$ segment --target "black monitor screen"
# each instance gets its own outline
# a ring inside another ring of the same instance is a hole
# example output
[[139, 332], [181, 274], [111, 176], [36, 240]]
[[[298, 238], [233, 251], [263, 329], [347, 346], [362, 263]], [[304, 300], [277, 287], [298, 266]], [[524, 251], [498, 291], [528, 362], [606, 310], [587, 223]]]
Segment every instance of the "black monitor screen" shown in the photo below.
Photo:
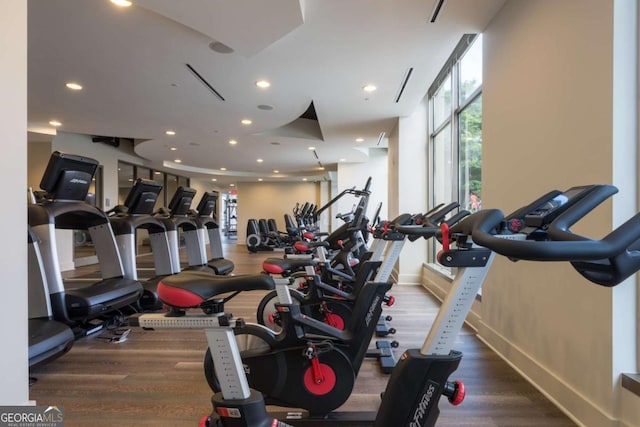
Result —
[[216, 206], [218, 198], [218, 192], [205, 192], [198, 205], [197, 208], [198, 215], [203, 216], [211, 216], [216, 210]]
[[185, 215], [189, 213], [191, 206], [192, 201], [196, 194], [196, 190], [188, 187], [183, 187], [178, 187], [171, 200], [168, 207], [172, 215]]
[[149, 215], [153, 213], [153, 210], [159, 194], [162, 189], [162, 185], [149, 180], [138, 178], [131, 189], [124, 203], [127, 208], [127, 212], [132, 215]]
[[63, 153], [55, 150], [51, 156], [42, 178], [40, 185], [41, 189], [47, 191], [49, 197], [53, 199], [66, 200], [85, 200], [98, 164], [95, 159]]

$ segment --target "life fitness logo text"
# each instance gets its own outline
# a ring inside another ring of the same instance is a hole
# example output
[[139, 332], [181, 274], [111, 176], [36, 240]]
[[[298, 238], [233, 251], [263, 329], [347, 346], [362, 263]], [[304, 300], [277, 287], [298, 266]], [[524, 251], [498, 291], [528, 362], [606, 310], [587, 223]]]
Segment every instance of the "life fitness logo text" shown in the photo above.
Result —
[[429, 409], [435, 392], [437, 388], [437, 384], [430, 381], [428, 385], [413, 414], [412, 420], [409, 425], [412, 427], [420, 427], [424, 425], [425, 417]]
[[372, 319], [373, 315], [374, 312], [380, 300], [380, 296], [376, 295], [369, 309], [367, 315], [366, 313], [365, 322], [366, 326], [368, 327]]

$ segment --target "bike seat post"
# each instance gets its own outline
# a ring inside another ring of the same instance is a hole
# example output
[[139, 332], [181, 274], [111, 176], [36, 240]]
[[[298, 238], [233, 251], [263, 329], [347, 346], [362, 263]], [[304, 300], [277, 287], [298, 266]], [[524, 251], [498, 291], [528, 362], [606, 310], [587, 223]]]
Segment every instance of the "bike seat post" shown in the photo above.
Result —
[[276, 286], [276, 291], [279, 304], [294, 304], [290, 293], [289, 287], [289, 283], [290, 283], [288, 279], [274, 279]]

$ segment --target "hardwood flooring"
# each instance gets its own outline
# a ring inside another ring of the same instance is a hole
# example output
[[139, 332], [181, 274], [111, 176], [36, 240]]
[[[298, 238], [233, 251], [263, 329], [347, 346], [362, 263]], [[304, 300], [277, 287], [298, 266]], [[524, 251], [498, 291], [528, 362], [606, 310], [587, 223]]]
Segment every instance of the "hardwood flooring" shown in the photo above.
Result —
[[[38, 380], [30, 387], [30, 398], [40, 405], [58, 405], [65, 409], [65, 427], [86, 426], [196, 426], [201, 417], [210, 412], [210, 392], [203, 374], [202, 361], [207, 342], [202, 331], [170, 331], [166, 330], [146, 331], [134, 328], [125, 342], [112, 344], [103, 338], [109, 333], [79, 339], [69, 353], [47, 365], [33, 369], [31, 375]], [[571, 421], [532, 386], [475, 337], [471, 330], [465, 329], [459, 337], [457, 348], [465, 354], [460, 366], [452, 378], [464, 381], [468, 396], [460, 406], [452, 407], [443, 399], [440, 403], [441, 413], [437, 426], [511, 427], [522, 426], [576, 426]], [[439, 303], [420, 286], [396, 286], [392, 291], [396, 298], [395, 306], [384, 310], [393, 317], [392, 325], [398, 330], [394, 338], [401, 343], [395, 354], [400, 355], [403, 349], [421, 346], [428, 329], [439, 308]], [[341, 409], [346, 410], [376, 410], [388, 376], [381, 373], [375, 361], [367, 360], [363, 365], [351, 397]], [[269, 256], [281, 256], [277, 253], [248, 254], [244, 245], [225, 244], [226, 257], [235, 261], [235, 274], [250, 274], [259, 272], [262, 260]], [[264, 292], [245, 292], [227, 303], [227, 310], [249, 321], [255, 321], [255, 307]], [[86, 274], [86, 266], [77, 274]]]

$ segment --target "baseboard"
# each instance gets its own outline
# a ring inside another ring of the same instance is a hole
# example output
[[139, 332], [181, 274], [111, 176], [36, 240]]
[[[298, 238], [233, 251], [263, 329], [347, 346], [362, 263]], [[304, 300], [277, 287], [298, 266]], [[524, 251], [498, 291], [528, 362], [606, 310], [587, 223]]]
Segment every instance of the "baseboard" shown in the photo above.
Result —
[[521, 349], [489, 326], [480, 321], [478, 338], [490, 348], [570, 418], [580, 426], [617, 427], [632, 427], [627, 424], [613, 418], [567, 383], [540, 364]]
[[[529, 382], [579, 426], [618, 427], [640, 427], [640, 424], [633, 424], [613, 418], [592, 402], [569, 385], [542, 366], [519, 348], [483, 322], [479, 311], [472, 308], [465, 322], [478, 332], [477, 337]], [[439, 300], [443, 302], [450, 290], [450, 282], [440, 277], [438, 273], [425, 269], [425, 273], [434, 273], [423, 275], [422, 286]], [[561, 399], [555, 398], [562, 395]]]
[[419, 274], [400, 274], [398, 275], [394, 270], [394, 274], [397, 278], [398, 279], [394, 282], [400, 285], [417, 285], [421, 283], [421, 275]]

